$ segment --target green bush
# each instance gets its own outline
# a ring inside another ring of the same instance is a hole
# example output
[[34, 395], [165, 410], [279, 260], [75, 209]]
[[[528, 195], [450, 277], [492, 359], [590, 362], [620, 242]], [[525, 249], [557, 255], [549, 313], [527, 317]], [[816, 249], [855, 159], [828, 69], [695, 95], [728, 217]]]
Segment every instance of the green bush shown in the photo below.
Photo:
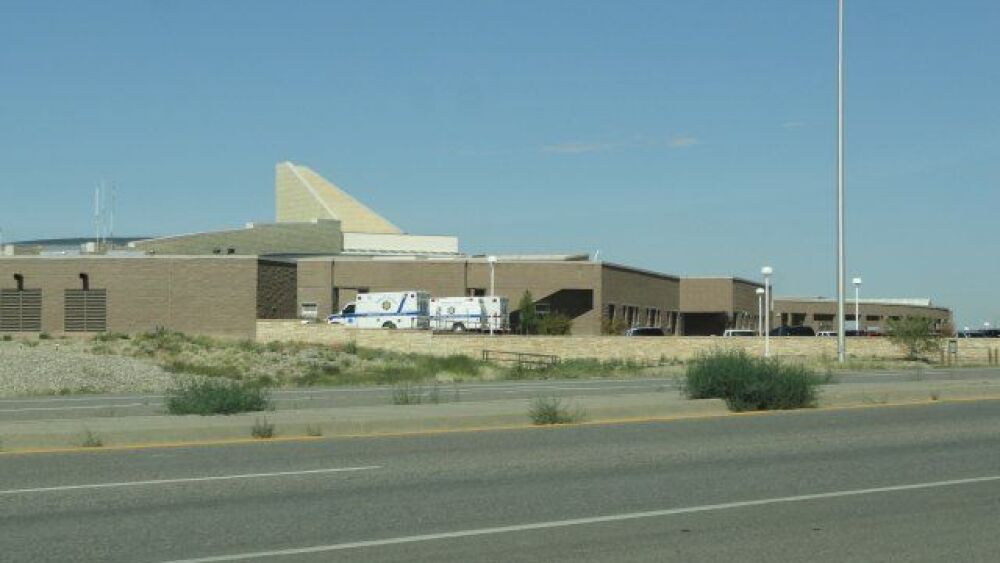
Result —
[[275, 424], [268, 421], [266, 418], [257, 418], [251, 428], [251, 436], [258, 439], [269, 439], [274, 437], [275, 433]]
[[940, 351], [942, 342], [934, 333], [933, 321], [925, 317], [906, 317], [899, 319], [889, 319], [887, 323], [889, 341], [907, 351], [907, 359], [912, 360], [921, 359], [924, 354]]
[[518, 331], [522, 334], [537, 334], [539, 319], [535, 303], [531, 292], [526, 290], [519, 301], [518, 310], [519, 314]]
[[561, 313], [556, 312], [540, 317], [537, 324], [537, 333], [544, 335], [567, 335], [571, 332], [573, 321], [571, 317]]
[[194, 381], [182, 384], [168, 391], [167, 395], [166, 406], [169, 413], [179, 415], [196, 414], [200, 415], [227, 414], [262, 411], [271, 408], [272, 404], [269, 394], [265, 388], [257, 384], [223, 379], [206, 379], [199, 381]]
[[785, 364], [781, 360], [752, 357], [742, 350], [713, 351], [695, 359], [688, 364], [684, 389], [686, 396], [692, 399], [715, 398], [723, 399], [731, 411], [776, 410], [815, 407], [817, 399], [818, 386], [822, 381], [812, 370], [804, 366]]
[[95, 335], [91, 340], [98, 342], [110, 342], [118, 340], [127, 340], [131, 337], [127, 334], [118, 332], [107, 332], [105, 333], [100, 333]]
[[48, 340], [52, 338], [50, 334], [46, 332], [41, 332], [37, 337], [41, 340]]
[[581, 409], [577, 408], [573, 409], [570, 404], [556, 397], [539, 397], [534, 400], [529, 409], [529, 416], [535, 425], [544, 425], [567, 424], [582, 421], [585, 415]]
[[2, 336], [2, 341], [9, 342], [13, 340], [13, 338], [11, 335], [7, 334]]

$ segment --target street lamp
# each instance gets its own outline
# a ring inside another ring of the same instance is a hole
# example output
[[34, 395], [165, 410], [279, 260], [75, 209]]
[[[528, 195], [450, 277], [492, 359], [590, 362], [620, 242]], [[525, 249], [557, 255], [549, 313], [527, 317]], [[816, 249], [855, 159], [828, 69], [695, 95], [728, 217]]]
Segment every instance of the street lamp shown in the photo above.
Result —
[[756, 294], [758, 298], [758, 307], [757, 330], [757, 335], [762, 337], [763, 331], [763, 299], [765, 291], [764, 288], [756, 288]]
[[765, 305], [764, 312], [764, 321], [765, 329], [764, 333], [765, 347], [765, 357], [770, 357], [770, 344], [769, 337], [771, 324], [770, 319], [771, 300], [770, 295], [770, 278], [773, 273], [773, 269], [769, 266], [764, 266], [761, 270], [764, 280], [764, 301]]
[[[487, 257], [490, 268], [490, 287], [489, 294], [492, 299], [495, 295], [495, 268], [498, 258], [494, 254]], [[494, 315], [496, 314], [491, 313], [490, 318], [488, 318], [490, 336], [493, 336], [494, 332]]]
[[862, 279], [859, 277], [854, 277], [852, 281], [855, 288], [855, 320], [856, 324], [855, 327], [856, 331], [860, 334], [861, 330], [860, 310], [859, 305], [860, 301], [859, 297], [860, 295], [860, 287], [862, 283]]

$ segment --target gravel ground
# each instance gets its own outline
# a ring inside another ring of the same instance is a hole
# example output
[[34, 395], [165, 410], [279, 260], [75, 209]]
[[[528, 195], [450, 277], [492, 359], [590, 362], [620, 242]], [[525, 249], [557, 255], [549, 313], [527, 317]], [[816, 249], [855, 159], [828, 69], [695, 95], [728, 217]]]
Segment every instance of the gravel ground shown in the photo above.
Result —
[[89, 352], [90, 343], [70, 340], [41, 340], [30, 342], [34, 346], [21, 342], [0, 342], [0, 397], [53, 394], [154, 392], [162, 392], [174, 383], [176, 376], [151, 363], [134, 358], [112, 355], [96, 355]]

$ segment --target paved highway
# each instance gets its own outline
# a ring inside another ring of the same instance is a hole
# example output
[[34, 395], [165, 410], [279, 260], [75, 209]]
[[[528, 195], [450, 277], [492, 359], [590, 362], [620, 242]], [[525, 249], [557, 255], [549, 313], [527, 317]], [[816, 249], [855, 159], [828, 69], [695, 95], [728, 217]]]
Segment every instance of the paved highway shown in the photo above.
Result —
[[222, 446], [0, 456], [0, 559], [7, 561], [427, 561], [995, 561], [1000, 549], [1000, 402], [981, 402], [837, 411], [808, 411], [662, 423], [586, 426], [401, 437], [361, 438]]
[[[460, 401], [465, 402], [510, 399], [532, 398], [540, 395], [565, 397], [602, 396], [657, 392], [678, 389], [678, 378], [638, 378], [634, 379], [597, 379], [481, 382], [439, 385], [437, 391], [442, 402]], [[0, 420], [38, 420], [163, 414], [163, 395], [153, 394], [87, 395], [28, 397], [0, 399]], [[273, 392], [277, 410], [291, 409], [385, 405], [392, 404], [393, 387], [389, 386], [325, 387], [279, 390]], [[897, 381], [947, 381], [1000, 379], [1000, 368], [960, 368], [893, 371], [875, 370], [864, 372], [840, 372], [835, 375], [832, 384], [847, 383], [885, 383]], [[426, 395], [432, 388], [425, 385], [421, 387]]]

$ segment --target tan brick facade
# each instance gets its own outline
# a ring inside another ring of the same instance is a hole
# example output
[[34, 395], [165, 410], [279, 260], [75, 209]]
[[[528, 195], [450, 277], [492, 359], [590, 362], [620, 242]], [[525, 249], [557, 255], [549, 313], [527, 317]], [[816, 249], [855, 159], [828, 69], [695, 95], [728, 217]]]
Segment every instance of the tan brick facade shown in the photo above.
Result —
[[[634, 308], [639, 312], [634, 324], [642, 326], [652, 314], [662, 323], [678, 310], [679, 284], [677, 278], [611, 264], [580, 260], [499, 260], [494, 266], [495, 294], [509, 298], [513, 323], [517, 321], [517, 306], [525, 291], [530, 291], [539, 309], [566, 314], [573, 318], [573, 334], [600, 334], [602, 318], [612, 303], [619, 312], [624, 304]], [[299, 304], [315, 302], [320, 319], [351, 302], [359, 291], [377, 292], [416, 289], [430, 292], [434, 296], [487, 295], [490, 289], [490, 265], [484, 258], [440, 259], [384, 259], [361, 257], [337, 256], [322, 258], [307, 258], [299, 261], [298, 292]]]
[[133, 257], [78, 256], [74, 257], [22, 257], [0, 258], [0, 288], [16, 289], [15, 273], [23, 278], [25, 289], [40, 289], [42, 293], [42, 331], [61, 335], [65, 330], [65, 290], [79, 290], [82, 286], [81, 273], [86, 275], [90, 288], [107, 290], [107, 330], [111, 332], [136, 333], [153, 330], [159, 327], [190, 333], [253, 339], [256, 330], [258, 263], [257, 257]]
[[[832, 300], [775, 298], [774, 303], [774, 314], [775, 326], [810, 326], [816, 331], [836, 329], [836, 321], [837, 303]], [[860, 305], [861, 327], [866, 330], [873, 329], [885, 333], [888, 319], [914, 316], [930, 318], [938, 324], [951, 323], [951, 310], [942, 307], [879, 303], [867, 303], [862, 301]], [[855, 305], [853, 299], [848, 299], [845, 304], [845, 319], [849, 322], [855, 321]]]

